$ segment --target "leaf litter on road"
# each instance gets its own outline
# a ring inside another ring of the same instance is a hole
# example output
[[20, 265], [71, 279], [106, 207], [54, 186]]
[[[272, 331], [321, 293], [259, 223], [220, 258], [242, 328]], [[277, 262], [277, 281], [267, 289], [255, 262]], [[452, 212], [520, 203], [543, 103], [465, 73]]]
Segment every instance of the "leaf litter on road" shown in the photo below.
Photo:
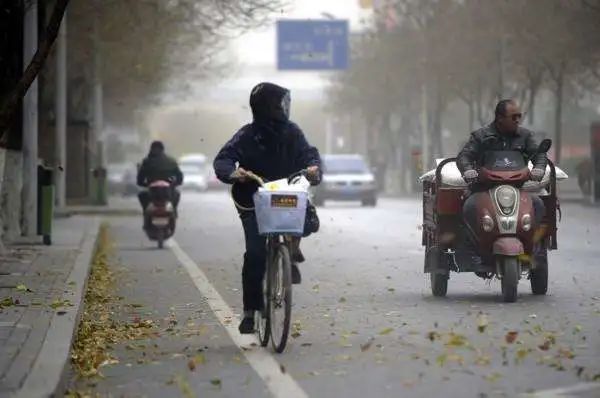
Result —
[[464, 335], [451, 332], [448, 337], [448, 339], [445, 344], [448, 347], [464, 347], [468, 345], [468, 341]]
[[22, 292], [32, 292], [34, 291], [30, 289], [24, 284], [19, 284], [15, 287], [17, 291]]
[[501, 374], [497, 372], [492, 372], [494, 373], [489, 374], [484, 377], [488, 382], [494, 383], [498, 381], [502, 376]]
[[515, 331], [509, 331], [505, 336], [505, 341], [509, 344], [513, 344], [516, 340], [519, 334], [519, 332]]
[[390, 327], [382, 329], [379, 333], [379, 335], [387, 335], [391, 333], [394, 329]]
[[298, 321], [294, 321], [292, 325], [292, 330], [291, 337], [297, 339], [295, 338], [299, 338], [301, 336], [302, 326], [301, 322], [297, 320]]
[[[71, 353], [71, 359], [74, 369], [80, 377], [86, 377], [101, 376], [99, 367], [115, 363], [118, 359], [113, 357], [110, 352], [112, 346], [119, 343], [149, 337], [156, 326], [152, 320], [143, 320], [139, 318], [127, 322], [114, 319], [115, 305], [121, 305], [119, 298], [114, 295], [114, 285], [116, 277], [113, 271], [111, 244], [107, 226], [103, 225], [100, 231], [97, 248], [93, 260], [87, 290], [85, 296], [85, 305]], [[55, 300], [53, 307], [57, 308], [67, 305], [67, 301]], [[139, 359], [137, 363], [145, 363], [148, 359]]]
[[487, 328], [489, 324], [487, 317], [485, 314], [480, 314], [477, 319], [477, 324], [478, 330], [480, 333], [484, 333]]
[[372, 337], [368, 339], [368, 341], [363, 344], [360, 345], [361, 352], [365, 352], [369, 350], [376, 338]]
[[5, 297], [1, 300], [0, 301], [0, 309], [11, 307], [15, 305], [17, 305], [16, 304], [15, 300], [11, 297]]
[[193, 391], [188, 382], [187, 379], [180, 375], [176, 375], [174, 379], [174, 383], [176, 384], [184, 398], [195, 398], [196, 396]]

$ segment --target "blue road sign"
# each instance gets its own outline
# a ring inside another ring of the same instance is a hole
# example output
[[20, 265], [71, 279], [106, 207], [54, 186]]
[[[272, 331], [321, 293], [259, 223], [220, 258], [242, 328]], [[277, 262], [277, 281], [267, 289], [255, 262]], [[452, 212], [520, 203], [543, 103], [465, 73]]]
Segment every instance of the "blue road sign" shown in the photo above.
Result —
[[347, 69], [349, 53], [348, 34], [348, 21], [344, 20], [278, 20], [277, 25], [277, 61], [279, 70], [340, 70]]

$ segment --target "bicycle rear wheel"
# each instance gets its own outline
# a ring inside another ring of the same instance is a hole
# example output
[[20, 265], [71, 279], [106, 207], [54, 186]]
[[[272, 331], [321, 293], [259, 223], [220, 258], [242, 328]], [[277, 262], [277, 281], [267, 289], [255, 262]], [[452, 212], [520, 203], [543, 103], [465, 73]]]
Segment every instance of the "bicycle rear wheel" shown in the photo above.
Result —
[[269, 324], [273, 349], [278, 353], [283, 352], [287, 342], [290, 328], [291, 316], [292, 293], [291, 274], [291, 260], [288, 247], [280, 243], [271, 259], [270, 267], [267, 267], [268, 274], [269, 310]]

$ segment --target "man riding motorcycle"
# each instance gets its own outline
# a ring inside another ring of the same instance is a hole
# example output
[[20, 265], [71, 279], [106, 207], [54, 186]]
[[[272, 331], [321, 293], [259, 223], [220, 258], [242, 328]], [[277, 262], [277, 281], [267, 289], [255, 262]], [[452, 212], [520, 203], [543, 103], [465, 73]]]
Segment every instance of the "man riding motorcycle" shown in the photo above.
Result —
[[[151, 143], [149, 152], [146, 158], [144, 158], [137, 174], [137, 185], [143, 187], [147, 187], [154, 182], [162, 180], [170, 182], [172, 186], [172, 203], [176, 212], [180, 197], [180, 193], [175, 187], [183, 184], [183, 175], [176, 161], [165, 153], [165, 149], [164, 144], [160, 141], [155, 141]], [[138, 195], [139, 200], [144, 212], [150, 201], [150, 196], [148, 190], [143, 190]], [[147, 217], [144, 217], [144, 229], [147, 229], [148, 225]]]
[[[321, 177], [320, 167], [321, 163], [319, 151], [308, 143], [301, 129], [294, 123], [289, 120], [290, 104], [290, 90], [271, 83], [260, 83], [251, 90], [250, 105], [253, 115], [253, 122], [242, 127], [223, 147], [214, 160], [215, 175], [224, 183], [231, 184], [236, 182], [244, 183], [240, 188], [240, 197], [233, 199], [251, 206], [253, 193], [257, 190], [257, 185], [248, 177], [248, 173], [252, 172], [267, 180], [275, 180], [284, 178], [302, 169], [307, 169], [309, 181], [317, 185]], [[255, 212], [238, 208], [244, 231], [246, 248], [242, 272], [244, 317], [239, 327], [240, 333], [247, 334], [254, 332], [254, 312], [262, 308], [262, 281], [265, 270], [266, 254], [265, 237], [259, 235]], [[296, 263], [304, 260], [299, 248], [299, 239], [296, 239], [293, 246], [292, 282], [298, 284], [302, 279]]]
[[[515, 151], [521, 153], [526, 161], [530, 161], [534, 164], [529, 176], [532, 181], [541, 181], [545, 173], [547, 161], [546, 153], [538, 152], [538, 145], [533, 136], [533, 132], [519, 126], [523, 116], [517, 103], [511, 99], [505, 99], [498, 103], [495, 110], [495, 118], [492, 123], [473, 132], [467, 142], [457, 156], [456, 164], [464, 179], [469, 185], [472, 192], [488, 189], [477, 183], [479, 174], [477, 170], [482, 164], [484, 155], [488, 151]], [[471, 195], [464, 202], [463, 213], [466, 218], [475, 217], [476, 204], [475, 196]], [[538, 196], [532, 195], [536, 222], [539, 223], [543, 217], [545, 211], [543, 202]]]

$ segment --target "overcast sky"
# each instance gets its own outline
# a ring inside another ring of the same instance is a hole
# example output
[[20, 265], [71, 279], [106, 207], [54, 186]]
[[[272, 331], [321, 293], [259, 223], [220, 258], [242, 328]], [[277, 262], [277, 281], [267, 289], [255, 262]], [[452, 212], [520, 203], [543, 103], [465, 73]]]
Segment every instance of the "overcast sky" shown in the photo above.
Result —
[[363, 21], [368, 20], [371, 15], [370, 10], [360, 9], [359, 0], [293, 0], [289, 9], [274, 18], [271, 23], [263, 28], [246, 33], [231, 43], [231, 50], [237, 59], [238, 68], [232, 77], [219, 83], [215, 90], [219, 92], [234, 90], [249, 91], [257, 83], [261, 81], [270, 81], [280, 84], [298, 92], [312, 92], [318, 96], [327, 83], [327, 78], [332, 72], [307, 71], [297, 72], [279, 72], [276, 68], [276, 19], [325, 19], [324, 12], [338, 19], [349, 19], [350, 31], [359, 31], [365, 26]]

